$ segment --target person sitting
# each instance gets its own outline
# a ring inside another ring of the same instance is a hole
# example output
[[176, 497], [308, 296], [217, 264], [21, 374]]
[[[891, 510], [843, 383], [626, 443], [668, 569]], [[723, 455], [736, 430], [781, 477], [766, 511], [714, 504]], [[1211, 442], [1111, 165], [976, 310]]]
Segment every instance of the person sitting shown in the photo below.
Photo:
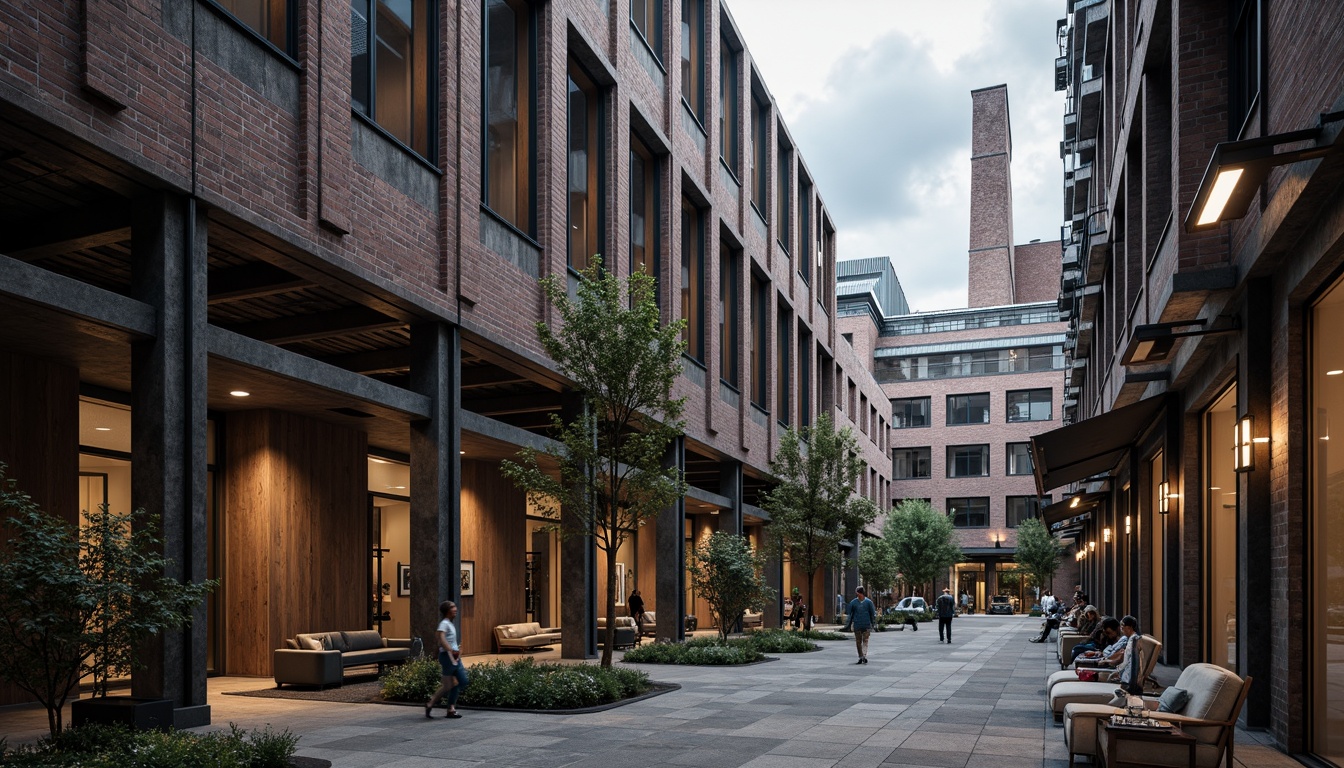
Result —
[[1058, 628], [1064, 616], [1063, 606], [1057, 600], [1052, 606], [1052, 610], [1044, 616], [1041, 633], [1036, 637], [1030, 638], [1028, 642], [1037, 643], [1043, 643], [1048, 639], [1052, 631]]
[[1101, 650], [1104, 646], [1106, 639], [1102, 630], [1102, 619], [1094, 606], [1087, 606], [1084, 619], [1080, 624], [1080, 632], [1084, 632], [1088, 635], [1088, 639], [1075, 645], [1071, 651], [1070, 663], [1084, 652]]
[[1075, 656], [1075, 667], [1094, 667], [1117, 668], [1122, 661], [1129, 637], [1122, 632], [1120, 621], [1112, 617], [1105, 617], [1101, 623], [1101, 633], [1108, 644], [1100, 650], [1093, 650], [1084, 652]]

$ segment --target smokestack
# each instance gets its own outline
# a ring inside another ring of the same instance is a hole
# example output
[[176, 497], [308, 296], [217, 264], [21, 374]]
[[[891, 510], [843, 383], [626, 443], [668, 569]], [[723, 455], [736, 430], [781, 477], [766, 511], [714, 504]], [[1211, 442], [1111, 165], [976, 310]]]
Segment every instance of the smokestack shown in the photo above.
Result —
[[973, 101], [968, 299], [970, 308], [1015, 304], [1011, 177], [1011, 139], [1008, 100], [1006, 84], [971, 91]]

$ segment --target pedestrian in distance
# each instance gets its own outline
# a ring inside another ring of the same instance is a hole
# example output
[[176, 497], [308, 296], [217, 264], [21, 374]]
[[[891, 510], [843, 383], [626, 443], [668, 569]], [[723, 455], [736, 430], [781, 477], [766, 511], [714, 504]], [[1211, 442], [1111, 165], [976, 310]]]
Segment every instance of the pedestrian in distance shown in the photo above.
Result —
[[952, 620], [956, 613], [956, 602], [949, 589], [944, 587], [943, 594], [934, 602], [939, 624], [940, 643], [944, 641], [945, 632], [946, 642], [950, 644], [952, 640]]
[[865, 588], [860, 586], [855, 589], [856, 597], [848, 605], [848, 619], [844, 628], [845, 631], [853, 630], [859, 659], [855, 664], [868, 664], [867, 651], [872, 628], [876, 620], [876, 608], [872, 601], [867, 598]]
[[465, 666], [461, 660], [461, 652], [456, 628], [452, 621], [458, 614], [458, 606], [453, 601], [445, 601], [440, 604], [441, 620], [436, 631], [436, 640], [438, 648], [438, 659], [441, 669], [441, 686], [425, 706], [425, 718], [431, 718], [433, 708], [442, 700], [446, 700], [447, 711], [446, 718], [456, 719], [461, 717], [455, 706], [462, 690], [469, 683]]
[[639, 590], [635, 588], [627, 600], [627, 604], [630, 616], [633, 618], [637, 626], [637, 633], [636, 642], [637, 646], [641, 642], [644, 632], [644, 625], [646, 620], [645, 613], [645, 605]]

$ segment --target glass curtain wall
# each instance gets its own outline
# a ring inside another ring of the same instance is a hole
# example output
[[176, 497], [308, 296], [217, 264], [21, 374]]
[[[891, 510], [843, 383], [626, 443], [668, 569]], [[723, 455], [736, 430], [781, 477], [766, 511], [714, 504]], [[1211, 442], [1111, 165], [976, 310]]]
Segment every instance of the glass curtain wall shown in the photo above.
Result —
[[1239, 504], [1237, 476], [1233, 467], [1233, 433], [1237, 418], [1237, 389], [1235, 384], [1218, 399], [1205, 415], [1205, 510], [1207, 614], [1205, 621], [1209, 662], [1237, 672], [1238, 615], [1237, 610]]
[[1311, 547], [1311, 605], [1305, 616], [1311, 633], [1311, 751], [1336, 765], [1344, 765], [1344, 451], [1332, 451], [1344, 421], [1344, 344], [1339, 340], [1338, 329], [1344, 326], [1344, 280], [1335, 284], [1312, 308], [1309, 421], [1310, 427], [1308, 480], [1311, 503], [1311, 529], [1307, 539]]
[[1165, 531], [1166, 515], [1160, 513], [1161, 499], [1161, 484], [1166, 476], [1165, 457], [1160, 452], [1150, 460], [1151, 495], [1148, 516], [1147, 534], [1150, 556], [1150, 573], [1149, 584], [1150, 606], [1149, 627], [1140, 627], [1144, 632], [1165, 643], [1166, 639], [1163, 630], [1164, 593]]
[[571, 60], [568, 69], [568, 163], [567, 174], [568, 178], [569, 266], [578, 272], [587, 269], [593, 256], [602, 252], [601, 235], [602, 178], [600, 145], [601, 137], [601, 114], [600, 94], [590, 78]]

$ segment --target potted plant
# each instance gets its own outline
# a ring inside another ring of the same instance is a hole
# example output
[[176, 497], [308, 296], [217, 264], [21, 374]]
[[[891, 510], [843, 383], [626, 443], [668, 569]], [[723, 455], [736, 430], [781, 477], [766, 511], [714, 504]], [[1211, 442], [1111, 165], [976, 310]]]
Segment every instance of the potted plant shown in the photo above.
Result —
[[28, 693], [46, 707], [52, 736], [63, 730], [63, 706], [77, 691], [81, 680], [88, 675], [93, 685], [93, 698], [71, 702], [72, 722], [123, 722], [139, 727], [170, 727], [173, 701], [107, 695], [110, 681], [143, 666], [136, 652], [147, 639], [165, 630], [179, 629], [190, 623], [192, 610], [218, 582], [184, 583], [164, 575], [169, 562], [162, 554], [157, 518], [140, 509], [127, 513], [112, 512], [107, 505], [83, 513], [84, 525], [77, 526], [44, 511], [6, 476], [4, 464], [0, 464], [0, 517], [10, 534], [0, 564], [0, 659], [0, 676]]

